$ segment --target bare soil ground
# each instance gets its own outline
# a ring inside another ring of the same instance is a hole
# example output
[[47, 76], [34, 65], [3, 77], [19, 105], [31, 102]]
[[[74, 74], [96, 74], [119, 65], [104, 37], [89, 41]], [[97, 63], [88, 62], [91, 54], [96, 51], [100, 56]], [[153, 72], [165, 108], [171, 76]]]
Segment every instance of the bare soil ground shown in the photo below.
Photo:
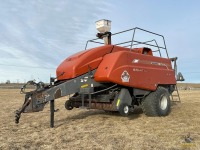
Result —
[[[106, 113], [100, 110], [96, 110], [74, 109], [68, 112], [64, 107], [65, 97], [56, 101], [56, 108], [60, 109], [55, 114], [55, 128], [49, 128], [49, 105], [46, 106], [43, 112], [24, 114], [23, 113], [19, 125], [14, 124], [14, 111], [20, 107], [23, 102], [24, 95], [19, 94], [19, 90], [9, 89], [0, 89], [0, 149], [78, 149], [106, 149], [110, 150], [115, 149], [147, 150], [154, 149], [165, 150], [200, 149], [200, 91], [180, 91], [182, 101], [181, 103], [173, 104], [171, 114], [166, 117], [148, 117], [143, 114], [141, 108], [136, 108], [134, 112], [129, 115], [129, 117], [122, 117], [117, 113]], [[186, 143], [184, 139], [189, 132], [192, 140], [192, 143]]]

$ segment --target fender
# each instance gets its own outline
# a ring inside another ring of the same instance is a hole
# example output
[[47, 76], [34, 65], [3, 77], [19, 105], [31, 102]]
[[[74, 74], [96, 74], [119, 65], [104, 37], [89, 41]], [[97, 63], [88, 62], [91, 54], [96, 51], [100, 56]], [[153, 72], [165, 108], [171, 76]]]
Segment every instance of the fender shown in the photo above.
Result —
[[122, 88], [119, 94], [119, 95], [116, 100], [116, 110], [119, 110], [120, 106], [120, 105], [125, 104], [126, 104], [130, 106], [132, 102], [132, 99], [130, 94], [128, 90], [129, 89], [123, 88]]

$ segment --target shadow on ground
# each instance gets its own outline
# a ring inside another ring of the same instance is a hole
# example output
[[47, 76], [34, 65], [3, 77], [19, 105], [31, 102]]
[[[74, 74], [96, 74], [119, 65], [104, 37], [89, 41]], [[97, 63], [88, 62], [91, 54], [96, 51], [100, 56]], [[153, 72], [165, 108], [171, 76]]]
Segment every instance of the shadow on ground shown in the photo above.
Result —
[[[115, 117], [119, 118], [124, 117], [120, 115], [119, 112], [115, 111], [111, 111], [97, 110], [87, 110], [89, 111], [79, 112], [79, 113], [72, 116], [69, 116], [63, 119], [56, 121], [57, 127], [61, 126], [68, 123], [78, 120], [86, 119], [88, 117], [94, 116], [102, 118], [110, 118]], [[142, 116], [140, 115], [144, 113], [143, 112], [141, 108], [139, 107], [138, 107], [133, 110], [135, 111], [130, 112], [130, 114], [126, 117], [131, 120], [136, 119]]]

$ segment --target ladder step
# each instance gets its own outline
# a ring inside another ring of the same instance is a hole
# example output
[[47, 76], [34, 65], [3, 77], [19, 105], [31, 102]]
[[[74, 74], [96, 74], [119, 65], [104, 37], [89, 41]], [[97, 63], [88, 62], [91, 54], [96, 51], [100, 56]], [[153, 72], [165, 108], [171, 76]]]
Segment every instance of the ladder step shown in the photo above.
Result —
[[171, 92], [171, 97], [173, 102], [181, 102], [178, 90], [177, 85], [175, 85], [174, 93], [175, 91], [174, 95], [175, 94], [174, 96]]

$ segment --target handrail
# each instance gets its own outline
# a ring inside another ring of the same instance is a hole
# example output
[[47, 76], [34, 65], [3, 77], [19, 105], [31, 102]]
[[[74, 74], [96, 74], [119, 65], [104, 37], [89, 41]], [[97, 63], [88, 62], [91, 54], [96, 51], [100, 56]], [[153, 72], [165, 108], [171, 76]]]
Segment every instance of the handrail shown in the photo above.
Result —
[[[161, 58], [161, 54], [160, 49], [164, 49], [168, 58], [169, 58], [167, 50], [165, 41], [164, 36], [150, 31], [137, 27], [134, 28], [132, 28], [127, 30], [121, 31], [110, 35], [112, 36], [126, 32], [131, 31], [133, 30], [132, 39], [131, 41], [128, 41], [115, 44], [113, 45], [120, 45], [128, 43], [132, 43], [131, 44], [127, 46], [123, 46], [125, 47], [129, 47], [130, 46], [130, 50], [132, 50], [134, 45], [144, 44], [149, 46], [156, 47], [157, 47]], [[143, 42], [138, 41], [134, 40], [136, 32], [136, 30], [144, 31], [145, 32], [155, 35], [162, 37], [163, 41], [164, 47], [163, 46], [159, 46], [155, 39], [149, 41]], [[101, 44], [105, 44], [103, 43], [95, 41], [100, 39], [98, 38], [94, 38], [96, 39], [88, 40], [86, 43], [85, 49], [86, 51], [89, 42], [97, 43]], [[150, 44], [149, 43], [149, 42], [153, 42], [154, 40], [155, 44], [156, 45]]]
[[[159, 48], [158, 49], [158, 50], [152, 52], [159, 52], [161, 58], [161, 56], [160, 47], [162, 49], [166, 49], [163, 47], [158, 46], [158, 45], [155, 39], [152, 40], [144, 42], [134, 41], [135, 42], [138, 44], [132, 44], [135, 45], [143, 44], [151, 46]], [[116, 44], [114, 45], [120, 45], [132, 42], [133, 41], [127, 41], [129, 42], [124, 42]], [[155, 45], [148, 44], [146, 43], [153, 42], [154, 41], [156, 43], [156, 47]], [[127, 46], [122, 46], [124, 47], [128, 47], [132, 45], [125, 45]]]
[[[163, 49], [166, 49], [163, 47], [157, 46], [150, 44], [147, 43], [147, 42], [133, 41], [134, 42], [138, 43], [136, 44], [132, 44], [135, 45], [143, 44], [155, 47]], [[133, 42], [131, 41], [126, 41], [128, 42], [124, 42], [116, 44], [115, 43], [116, 46], [128, 43]], [[126, 47], [130, 46], [132, 45], [128, 45]], [[152, 39], [152, 41], [153, 41], [153, 40]]]

